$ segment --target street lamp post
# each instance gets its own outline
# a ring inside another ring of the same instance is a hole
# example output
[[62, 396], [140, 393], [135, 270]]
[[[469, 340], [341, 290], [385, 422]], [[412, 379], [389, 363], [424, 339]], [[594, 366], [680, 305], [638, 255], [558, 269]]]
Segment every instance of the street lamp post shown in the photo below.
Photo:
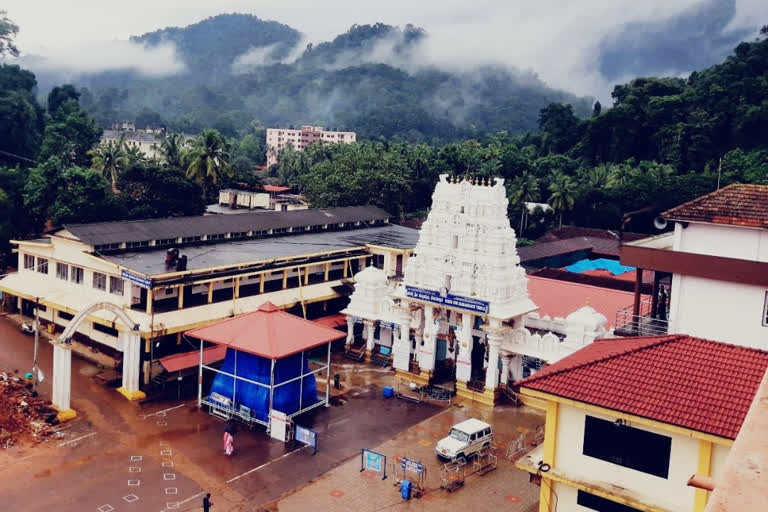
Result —
[[39, 336], [39, 297], [37, 297], [35, 304], [34, 338], [33, 372], [33, 392], [36, 392], [36, 388], [37, 388], [39, 371], [38, 366], [38, 358]]

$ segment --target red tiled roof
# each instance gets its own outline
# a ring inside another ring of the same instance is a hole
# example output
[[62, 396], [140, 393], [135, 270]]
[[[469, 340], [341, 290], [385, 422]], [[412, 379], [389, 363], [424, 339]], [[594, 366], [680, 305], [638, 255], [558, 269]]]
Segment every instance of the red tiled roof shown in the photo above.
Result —
[[661, 215], [671, 220], [682, 221], [700, 221], [709, 223], [768, 228], [768, 185], [740, 184], [733, 184], [708, 194], [700, 197], [665, 212]]
[[315, 319], [313, 322], [317, 324], [325, 327], [334, 328], [343, 327], [346, 331], [346, 315], [340, 313]]
[[270, 359], [279, 359], [345, 337], [344, 333], [295, 316], [280, 310], [270, 302], [266, 302], [256, 311], [187, 331], [186, 335]]
[[665, 336], [598, 340], [569, 356], [527, 378], [515, 383], [523, 387], [614, 410], [731, 439], [736, 437], [768, 365], [768, 352], [755, 349], [706, 340], [685, 335], [670, 335]]
[[615, 323], [617, 311], [633, 306], [634, 293], [624, 291], [587, 285], [579, 283], [551, 279], [535, 276], [528, 276], [528, 289], [530, 298], [539, 308], [538, 314], [542, 317], [548, 314], [551, 318], [560, 317], [565, 317], [589, 303], [594, 309], [606, 317], [607, 321], [606, 329], [611, 330]]
[[285, 192], [291, 190], [291, 187], [280, 186], [270, 185], [263, 185], [263, 190], [267, 192], [276, 192], [274, 193]]
[[[166, 371], [171, 372], [178, 371], [198, 366], [200, 353], [197, 351], [188, 352], [170, 355], [159, 359], [160, 363]], [[203, 363], [206, 364], [222, 360], [225, 356], [226, 352], [226, 346], [222, 345], [217, 345], [203, 349]]]

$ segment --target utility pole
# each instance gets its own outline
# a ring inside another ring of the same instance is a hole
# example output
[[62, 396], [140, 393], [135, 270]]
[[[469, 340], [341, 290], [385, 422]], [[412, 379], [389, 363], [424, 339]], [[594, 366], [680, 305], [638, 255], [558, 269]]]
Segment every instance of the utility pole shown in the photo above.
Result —
[[719, 190], [720, 186], [721, 175], [722, 163], [722, 158], [721, 156], [719, 160], [718, 171], [717, 186], [717, 190]]
[[38, 381], [39, 368], [38, 367], [38, 357], [39, 335], [39, 297], [36, 297], [35, 301], [34, 342], [33, 369], [33, 392], [36, 392]]

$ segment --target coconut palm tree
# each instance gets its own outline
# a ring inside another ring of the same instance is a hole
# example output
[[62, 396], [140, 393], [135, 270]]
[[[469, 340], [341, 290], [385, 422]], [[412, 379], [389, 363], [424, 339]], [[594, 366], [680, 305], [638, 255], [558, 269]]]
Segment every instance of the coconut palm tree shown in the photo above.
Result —
[[553, 209], [559, 212], [559, 226], [562, 227], [562, 219], [564, 211], [573, 208], [575, 202], [576, 184], [570, 177], [559, 171], [555, 171], [550, 174], [550, 184], [548, 188], [551, 193], [549, 202]]
[[522, 237], [523, 223], [526, 211], [526, 202], [534, 202], [539, 200], [540, 196], [540, 188], [538, 179], [531, 173], [525, 172], [519, 176], [515, 177], [511, 184], [509, 194], [509, 199], [513, 204], [521, 206], [521, 217], [520, 230], [517, 237]]
[[111, 182], [111, 188], [115, 194], [120, 193], [116, 185], [119, 174], [129, 166], [130, 161], [126, 153], [122, 139], [116, 141], [110, 140], [100, 144], [94, 148], [88, 151], [88, 155], [92, 157], [92, 168], [109, 177]]
[[205, 183], [217, 184], [225, 177], [230, 177], [234, 174], [230, 164], [230, 145], [216, 129], [207, 129], [195, 140], [190, 148], [182, 154], [182, 163], [186, 170], [186, 177], [198, 183]]
[[182, 158], [185, 142], [183, 136], [177, 133], [169, 133], [164, 138], [160, 145], [159, 152], [164, 158], [166, 163], [169, 167], [182, 168]]

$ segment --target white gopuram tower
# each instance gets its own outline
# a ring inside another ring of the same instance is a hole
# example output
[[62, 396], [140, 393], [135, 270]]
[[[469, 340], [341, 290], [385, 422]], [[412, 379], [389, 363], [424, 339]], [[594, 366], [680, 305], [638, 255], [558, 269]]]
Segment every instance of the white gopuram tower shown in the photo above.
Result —
[[[399, 336], [393, 344], [393, 363], [400, 377], [423, 384], [431, 382], [435, 369], [437, 337], [454, 337], [459, 345], [454, 357], [457, 394], [489, 403], [495, 402], [500, 374], [500, 349], [504, 338], [515, 338], [512, 331], [523, 329], [522, 316], [537, 309], [528, 296], [527, 280], [516, 250], [516, 237], [507, 217], [508, 201], [503, 179], [471, 179], [466, 177], [449, 179], [448, 174], [442, 174], [433, 194], [431, 211], [422, 226], [418, 243], [405, 268], [404, 280], [395, 293], [400, 300], [400, 322]], [[480, 343], [484, 359], [483, 368], [479, 368], [477, 353], [473, 358], [474, 343]]]

